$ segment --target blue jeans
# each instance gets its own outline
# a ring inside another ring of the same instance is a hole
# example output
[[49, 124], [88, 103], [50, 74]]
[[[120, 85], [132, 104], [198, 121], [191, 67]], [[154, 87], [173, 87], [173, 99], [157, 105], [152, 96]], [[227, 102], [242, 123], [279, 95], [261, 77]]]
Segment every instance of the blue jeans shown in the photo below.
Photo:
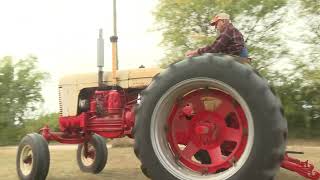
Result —
[[248, 53], [248, 49], [245, 47], [241, 50], [240, 55], [240, 57], [247, 58], [249, 57]]

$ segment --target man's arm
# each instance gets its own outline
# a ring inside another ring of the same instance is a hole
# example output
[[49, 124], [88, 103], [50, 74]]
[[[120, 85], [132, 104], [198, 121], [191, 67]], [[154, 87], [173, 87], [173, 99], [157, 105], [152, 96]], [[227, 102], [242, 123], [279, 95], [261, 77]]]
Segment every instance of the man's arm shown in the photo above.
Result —
[[226, 30], [216, 39], [214, 43], [205, 47], [197, 49], [197, 53], [200, 55], [204, 53], [214, 53], [221, 52], [228, 44], [232, 37], [228, 34], [230, 33], [229, 30]]

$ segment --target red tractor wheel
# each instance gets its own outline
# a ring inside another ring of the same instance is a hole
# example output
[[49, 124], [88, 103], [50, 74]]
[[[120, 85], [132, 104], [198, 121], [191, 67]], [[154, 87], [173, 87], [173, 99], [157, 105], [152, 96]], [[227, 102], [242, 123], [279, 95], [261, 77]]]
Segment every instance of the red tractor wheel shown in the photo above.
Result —
[[47, 142], [41, 135], [34, 133], [33, 134], [29, 134], [24, 137], [21, 141], [19, 145], [18, 150], [16, 161], [16, 166], [17, 172], [19, 179], [24, 180], [45, 180], [48, 173], [50, 161], [50, 156]]
[[78, 147], [77, 152], [77, 162], [79, 167], [81, 171], [96, 174], [102, 171], [107, 163], [108, 153], [105, 140], [104, 138], [98, 135], [94, 134], [91, 138], [89, 142], [87, 144], [87, 153], [85, 153], [85, 148], [84, 144], [80, 144]]
[[275, 96], [265, 81], [260, 77], [248, 66], [238, 63], [234, 57], [226, 56], [205, 55], [201, 57], [193, 58], [174, 64], [156, 78], [142, 94], [142, 100], [137, 112], [135, 136], [138, 155], [145, 170], [152, 179], [181, 179], [185, 180], [206, 179], [224, 180], [229, 179], [253, 179], [268, 180], [272, 179], [278, 170], [285, 151], [287, 127], [280, 102]]

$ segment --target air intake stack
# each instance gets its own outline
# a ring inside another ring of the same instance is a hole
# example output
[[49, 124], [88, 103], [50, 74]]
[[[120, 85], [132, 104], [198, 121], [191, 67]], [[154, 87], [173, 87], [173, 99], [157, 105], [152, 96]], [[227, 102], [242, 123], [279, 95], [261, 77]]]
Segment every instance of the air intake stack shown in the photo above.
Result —
[[112, 44], [112, 82], [114, 87], [116, 86], [117, 82], [116, 76], [116, 72], [118, 69], [118, 49], [117, 44], [118, 40], [117, 31], [117, 11], [116, 0], [113, 0], [113, 36], [110, 37], [110, 40]]

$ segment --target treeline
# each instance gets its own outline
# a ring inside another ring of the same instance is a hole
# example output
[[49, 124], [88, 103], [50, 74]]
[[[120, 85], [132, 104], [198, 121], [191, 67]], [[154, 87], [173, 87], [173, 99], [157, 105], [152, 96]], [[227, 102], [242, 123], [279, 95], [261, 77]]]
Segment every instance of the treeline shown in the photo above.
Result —
[[16, 60], [11, 57], [4, 57], [0, 59], [0, 145], [16, 143], [26, 132], [33, 130], [36, 132], [39, 131], [34, 129], [32, 127], [41, 121], [32, 121], [35, 119], [39, 119], [43, 122], [53, 115], [49, 115], [41, 117], [37, 118], [40, 111], [39, 111], [43, 98], [41, 94], [42, 84], [48, 77], [48, 74], [39, 70], [37, 66], [38, 62], [36, 57], [30, 56], [24, 59]]
[[30, 133], [37, 132], [46, 125], [48, 125], [52, 131], [59, 131], [59, 125], [58, 121], [59, 115], [58, 113], [51, 113], [49, 114], [40, 116], [36, 119], [32, 119], [26, 120], [23, 124], [15, 126], [2, 127], [0, 130], [0, 146], [7, 145], [14, 145], [18, 143], [26, 134]]

